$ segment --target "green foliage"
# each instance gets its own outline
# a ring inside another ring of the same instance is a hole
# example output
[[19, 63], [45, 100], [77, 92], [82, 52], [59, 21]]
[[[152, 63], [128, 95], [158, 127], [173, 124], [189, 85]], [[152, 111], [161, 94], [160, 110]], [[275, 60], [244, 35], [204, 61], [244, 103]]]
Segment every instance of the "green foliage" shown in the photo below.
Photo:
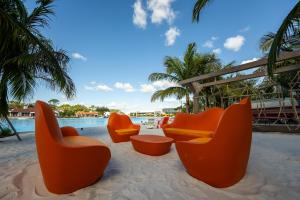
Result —
[[121, 110], [117, 109], [110, 109], [111, 114], [112, 113], [116, 112], [117, 113], [123, 113]]
[[13, 135], [12, 134], [11, 130], [8, 128], [1, 128], [0, 131], [0, 137], [5, 137]]
[[[280, 51], [292, 51], [298, 49], [299, 49], [300, 39], [296, 34], [293, 36], [291, 36], [287, 41], [284, 37], [283, 39], [280, 47]], [[271, 32], [262, 37], [260, 41], [260, 45], [259, 48], [260, 48], [262, 52], [267, 53], [269, 52], [272, 45], [274, 41], [276, 34]], [[295, 30], [298, 32], [300, 31], [300, 30]], [[298, 27], [297, 27], [298, 29], [300, 28]]]
[[57, 107], [58, 112], [59, 110], [60, 116], [61, 117], [74, 117], [76, 113], [77, 112], [82, 111], [87, 112], [91, 110], [87, 107], [83, 105], [78, 104], [74, 105], [64, 104]]
[[55, 50], [50, 40], [43, 36], [39, 29], [48, 25], [49, 16], [53, 14], [52, 5], [54, 0], [38, 0], [35, 8], [29, 13], [21, 0], [0, 0], [0, 79], [0, 115], [7, 116], [8, 112], [8, 96], [17, 101], [22, 100], [32, 95], [36, 86], [40, 81], [50, 87], [51, 89], [61, 91], [69, 98], [75, 96], [75, 85], [67, 73], [67, 65], [70, 59], [63, 50]]
[[96, 107], [95, 109], [96, 113], [97, 111], [99, 115], [103, 115], [105, 112], [109, 112], [111, 110], [108, 108], [103, 106], [101, 107]]
[[19, 101], [10, 101], [8, 107], [9, 105], [9, 109], [19, 108], [23, 108], [25, 104]]
[[57, 108], [60, 114], [60, 117], [71, 117], [75, 116], [75, 111], [72, 106], [73, 105], [66, 104], [64, 104], [57, 107]]
[[118, 110], [111, 110], [106, 107], [102, 106], [103, 107], [94, 106], [88, 107], [84, 105], [76, 104], [77, 105], [62, 104], [64, 105], [57, 106], [56, 110], [58, 110], [60, 114], [60, 117], [74, 117], [76, 113], [77, 112], [81, 111], [88, 112], [93, 111], [98, 112], [98, 113], [100, 116], [104, 114], [104, 112], [121, 112]]
[[48, 102], [50, 105], [56, 106], [61, 102], [57, 99], [50, 99]]

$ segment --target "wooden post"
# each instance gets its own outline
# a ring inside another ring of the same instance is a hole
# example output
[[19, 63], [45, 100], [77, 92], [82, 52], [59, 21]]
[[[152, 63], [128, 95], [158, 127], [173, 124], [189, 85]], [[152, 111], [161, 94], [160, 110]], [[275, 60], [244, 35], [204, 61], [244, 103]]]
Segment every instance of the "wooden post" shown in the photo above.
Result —
[[193, 88], [194, 93], [193, 91], [193, 113], [195, 114], [199, 112], [200, 110], [199, 100], [199, 96], [201, 89], [200, 85], [199, 87], [200, 84], [196, 82], [194, 82], [191, 84]]
[[195, 92], [197, 93], [194, 93], [193, 98], [193, 113], [195, 114], [199, 112], [199, 92]]

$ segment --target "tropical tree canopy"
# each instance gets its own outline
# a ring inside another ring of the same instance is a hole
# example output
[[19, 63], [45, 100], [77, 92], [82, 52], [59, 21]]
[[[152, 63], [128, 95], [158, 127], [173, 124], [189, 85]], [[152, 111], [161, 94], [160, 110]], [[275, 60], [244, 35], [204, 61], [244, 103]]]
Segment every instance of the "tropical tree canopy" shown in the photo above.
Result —
[[155, 91], [150, 100], [153, 101], [159, 100], [163, 101], [166, 97], [174, 96], [178, 99], [186, 98], [186, 112], [189, 112], [190, 108], [190, 99], [189, 95], [194, 92], [192, 86], [181, 86], [177, 83], [180, 81], [213, 71], [219, 69], [221, 65], [219, 59], [216, 58], [215, 54], [201, 54], [197, 53], [197, 47], [195, 43], [190, 43], [187, 48], [182, 62], [179, 58], [167, 56], [164, 61], [165, 73], [153, 73], [149, 75], [149, 80], [153, 82], [157, 81], [164, 80], [174, 83], [174, 86], [166, 88], [167, 89]]
[[52, 9], [53, 0], [36, 0], [37, 6], [29, 13], [21, 0], [0, 0], [0, 87], [0, 115], [6, 116], [8, 112], [8, 99], [10, 98], [19, 101], [24, 99], [32, 95], [36, 86], [41, 81], [52, 89], [62, 92], [69, 98], [75, 96], [75, 86], [72, 80], [67, 73], [67, 65], [70, 59], [62, 49], [56, 50], [53, 47], [52, 42], [41, 34], [40, 29], [48, 25], [49, 16], [54, 13]]

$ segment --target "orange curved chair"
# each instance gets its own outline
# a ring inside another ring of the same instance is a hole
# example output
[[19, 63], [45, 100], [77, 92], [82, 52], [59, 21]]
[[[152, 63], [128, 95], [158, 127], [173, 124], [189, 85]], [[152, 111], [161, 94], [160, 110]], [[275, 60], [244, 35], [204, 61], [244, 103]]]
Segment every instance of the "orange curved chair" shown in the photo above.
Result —
[[35, 133], [37, 153], [44, 182], [48, 190], [53, 193], [60, 194], [70, 193], [94, 183], [101, 178], [106, 167], [110, 159], [111, 155], [109, 148], [100, 141], [79, 135], [75, 128], [71, 127], [66, 127], [60, 128], [53, 112], [47, 104], [41, 101], [37, 101], [35, 105]]
[[159, 121], [157, 127], [158, 128], [163, 128], [163, 125], [164, 127], [167, 123], [168, 125], [169, 117], [167, 116], [165, 117], [164, 117], [160, 120]]
[[187, 141], [176, 141], [176, 148], [179, 156], [188, 173], [192, 176], [212, 186], [220, 188], [228, 187], [238, 182], [245, 175], [251, 147], [252, 129], [252, 117], [250, 100], [247, 98], [242, 100], [239, 104], [233, 104], [224, 111], [217, 126], [214, 137], [210, 138], [200, 138]]
[[140, 129], [140, 125], [136, 124], [133, 124], [130, 119], [129, 116], [121, 114], [115, 113], [111, 113], [110, 117], [109, 118], [107, 127], [109, 134], [111, 137], [112, 141], [116, 143], [121, 142], [126, 142], [130, 140], [130, 136], [137, 135], [139, 134]]
[[216, 128], [220, 118], [224, 110], [225, 109], [219, 108], [212, 108], [198, 114], [177, 113], [172, 123], [163, 126], [163, 130], [165, 135], [172, 138], [176, 141], [185, 141], [202, 137], [213, 137]]

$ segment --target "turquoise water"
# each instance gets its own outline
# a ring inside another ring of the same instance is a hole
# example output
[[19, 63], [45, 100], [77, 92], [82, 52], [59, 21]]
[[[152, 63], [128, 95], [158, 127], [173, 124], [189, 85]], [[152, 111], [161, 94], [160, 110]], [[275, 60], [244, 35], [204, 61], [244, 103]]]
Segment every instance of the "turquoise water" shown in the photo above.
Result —
[[[106, 118], [58, 118], [58, 122], [61, 127], [64, 126], [72, 126], [76, 128], [95, 127], [102, 126], [106, 126], [108, 119]], [[30, 118], [15, 118], [10, 120], [18, 132], [23, 132], [34, 131], [35, 126], [34, 125], [34, 119]], [[134, 122], [133, 123], [141, 124], [141, 122], [143, 122], [147, 121], [147, 118], [137, 117], [139, 118], [132, 118], [130, 119]]]

